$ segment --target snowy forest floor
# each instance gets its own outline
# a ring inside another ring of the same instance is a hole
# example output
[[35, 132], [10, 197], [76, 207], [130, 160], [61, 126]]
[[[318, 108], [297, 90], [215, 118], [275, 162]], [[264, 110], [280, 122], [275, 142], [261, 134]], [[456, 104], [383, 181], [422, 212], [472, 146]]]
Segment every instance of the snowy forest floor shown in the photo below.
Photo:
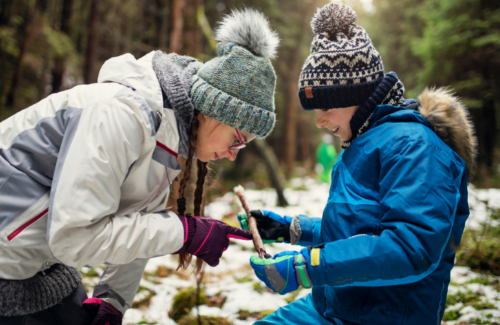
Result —
[[[198, 291], [196, 277], [189, 271], [175, 271], [177, 260], [175, 256], [167, 256], [151, 259], [147, 266], [132, 308], [125, 313], [123, 324], [150, 324], [165, 325], [176, 324], [193, 325], [198, 324], [198, 310], [203, 324], [225, 324], [244, 325], [250, 324], [283, 306], [310, 293], [310, 290], [303, 289], [282, 296], [271, 292], [257, 278], [249, 265], [250, 256], [255, 253], [251, 242], [233, 241], [216, 268], [205, 267], [202, 280]], [[488, 272], [472, 271], [468, 266], [456, 266], [452, 271], [443, 325], [488, 324], [500, 324], [500, 277]], [[291, 215], [300, 213], [320, 218], [328, 197], [329, 186], [308, 178], [292, 180], [291, 187], [285, 190], [285, 195], [290, 205], [286, 208], [276, 207], [276, 194], [274, 190], [246, 190], [246, 195], [253, 207], [272, 210], [281, 214]], [[486, 233], [492, 233], [487, 229], [496, 229], [500, 234], [500, 221], [498, 217], [500, 209], [500, 189], [481, 190], [469, 188], [469, 200], [471, 215], [467, 223], [467, 231], [475, 236], [463, 237], [469, 240], [482, 240]], [[206, 206], [204, 215], [221, 220], [238, 227], [237, 214], [242, 211], [236, 196], [232, 193], [228, 193]], [[90, 296], [105, 266], [93, 268], [80, 268], [84, 277], [83, 282]], [[274, 244], [266, 246], [268, 253], [274, 254], [284, 250], [301, 250], [300, 246], [291, 246], [287, 244]], [[489, 245], [496, 252], [500, 246], [498, 237], [494, 237]], [[466, 261], [474, 261], [475, 256], [466, 256]], [[199, 307], [195, 307], [197, 298]]]

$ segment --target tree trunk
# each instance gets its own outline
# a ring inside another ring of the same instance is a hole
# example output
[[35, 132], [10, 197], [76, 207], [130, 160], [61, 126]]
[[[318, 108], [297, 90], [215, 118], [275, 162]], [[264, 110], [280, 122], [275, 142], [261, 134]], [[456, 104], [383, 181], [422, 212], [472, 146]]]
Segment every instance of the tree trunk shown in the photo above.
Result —
[[183, 39], [185, 39], [185, 54], [191, 56], [195, 57], [199, 55], [201, 47], [200, 37], [201, 35], [200, 30], [198, 26], [197, 19], [197, 15], [198, 11], [202, 5], [202, 0], [189, 0], [188, 4], [185, 11], [185, 15], [186, 19], [185, 24]]
[[98, 43], [98, 34], [99, 12], [99, 0], [91, 0], [90, 10], [88, 22], [88, 32], [87, 47], [85, 57], [84, 80], [87, 85], [96, 81], [94, 77], [94, 64], [96, 55], [96, 51]]
[[27, 48], [32, 31], [35, 20], [38, 7], [38, 0], [35, 0], [32, 10], [31, 10], [21, 31], [20, 32], [20, 42], [21, 44], [17, 62], [14, 75], [11, 83], [11, 87], [9, 93], [7, 94], [6, 105], [8, 107], [14, 107], [16, 98], [16, 93], [18, 88], [21, 77], [22, 67]]
[[[300, 103], [298, 95], [298, 83], [302, 61], [300, 48], [302, 44], [306, 28], [300, 28], [299, 34], [297, 36], [297, 43], [291, 56], [291, 61], [289, 67], [289, 73], [287, 79], [286, 108], [285, 106], [285, 154], [285, 173], [287, 178], [290, 178], [293, 171], [296, 154], [297, 140], [297, 110], [299, 107]], [[304, 8], [298, 8], [302, 11], [301, 22], [302, 27], [307, 20]]]
[[159, 28], [158, 41], [159, 47], [161, 50], [168, 51], [168, 22], [170, 21], [169, 16], [170, 12], [167, 0], [159, 0], [160, 7], [161, 13], [159, 19]]
[[287, 83], [287, 94], [285, 116], [285, 173], [287, 178], [290, 178], [293, 171], [296, 152], [296, 135], [297, 131], [296, 126], [296, 121], [298, 98], [297, 94], [298, 90], [297, 83], [298, 68], [299, 66], [298, 62], [300, 58], [299, 52], [297, 49], [296, 54], [293, 55]]
[[172, 12], [171, 19], [172, 23], [170, 39], [170, 52], [181, 54], [182, 48], [182, 34], [184, 22], [183, 19], [183, 11], [185, 4], [185, 0], [173, 0], [172, 5]]
[[276, 189], [277, 194], [278, 198], [278, 206], [287, 206], [288, 203], [283, 193], [285, 181], [285, 178], [280, 168], [278, 160], [275, 154], [272, 149], [265, 140], [261, 139], [256, 139], [250, 143], [255, 143], [255, 147], [258, 153], [264, 160], [272, 186]]
[[[54, 68], [52, 74], [52, 93], [58, 92], [62, 90], [63, 81], [63, 77], [65, 69], [65, 57], [56, 57], [54, 64]], [[60, 31], [66, 35], [70, 36], [71, 26], [71, 20], [73, 0], [64, 0], [63, 3], [61, 18], [61, 26]]]
[[301, 156], [303, 164], [303, 166], [307, 173], [311, 172], [313, 161], [312, 163], [311, 154], [311, 140], [309, 136], [309, 134], [306, 129], [306, 123], [302, 118], [299, 123], [298, 128], [300, 140]]

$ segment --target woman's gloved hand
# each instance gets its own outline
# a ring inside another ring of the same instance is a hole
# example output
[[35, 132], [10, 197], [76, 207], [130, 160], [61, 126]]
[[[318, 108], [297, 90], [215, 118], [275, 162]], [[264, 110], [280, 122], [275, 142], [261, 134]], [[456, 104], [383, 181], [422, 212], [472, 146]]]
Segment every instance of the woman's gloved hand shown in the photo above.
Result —
[[93, 315], [94, 319], [90, 325], [121, 325], [122, 321], [123, 315], [110, 304], [98, 298], [89, 298], [84, 301], [82, 305], [83, 309], [87, 311], [89, 314]]
[[297, 290], [300, 284], [305, 288], [310, 288], [312, 284], [307, 271], [308, 270], [307, 259], [301, 252], [293, 251], [285, 251], [275, 255], [273, 258], [267, 259], [261, 259], [258, 255], [251, 256], [250, 264], [259, 279], [265, 283], [267, 287], [282, 295]]
[[[290, 243], [290, 225], [292, 221], [292, 217], [279, 215], [271, 211], [263, 210], [253, 210], [249, 212], [257, 220], [257, 227], [264, 244], [280, 242]], [[248, 217], [244, 214], [238, 214], [238, 219], [243, 230], [248, 230]]]
[[179, 253], [185, 250], [189, 253], [200, 258], [213, 267], [218, 265], [220, 258], [229, 245], [229, 238], [245, 240], [250, 240], [254, 237], [251, 232], [230, 226], [221, 221], [209, 218], [199, 217], [190, 217], [178, 216], [184, 226], [185, 238], [183, 247], [177, 253]]

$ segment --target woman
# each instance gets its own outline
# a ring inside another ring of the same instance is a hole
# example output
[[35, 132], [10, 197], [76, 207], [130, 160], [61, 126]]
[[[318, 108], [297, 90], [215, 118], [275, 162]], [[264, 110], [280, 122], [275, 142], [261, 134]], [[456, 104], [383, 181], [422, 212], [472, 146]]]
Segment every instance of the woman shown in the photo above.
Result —
[[316, 34], [311, 47], [311, 53], [302, 70], [299, 95], [304, 110], [315, 110], [317, 127], [326, 129], [340, 138], [344, 149], [332, 171], [330, 195], [321, 220], [304, 216], [282, 217], [269, 211], [256, 212], [263, 239], [276, 240], [281, 237], [284, 241], [308, 247], [298, 252], [285, 251], [268, 260], [252, 257], [251, 264], [259, 278], [274, 290], [283, 294], [297, 289], [299, 285], [312, 288], [313, 293], [280, 309], [255, 324], [440, 324], [444, 312], [450, 274], [468, 214], [467, 179], [472, 177], [476, 152], [476, 141], [466, 108], [446, 90], [426, 90], [419, 98], [420, 102], [403, 99], [404, 87], [394, 72], [384, 74], [382, 61], [365, 31], [355, 24], [356, 14], [347, 6], [330, 3], [317, 12], [311, 23]]
[[[256, 137], [265, 137], [272, 131], [275, 122], [274, 105], [275, 74], [270, 59], [274, 57], [279, 40], [262, 14], [252, 10], [235, 11], [223, 20], [216, 33], [218, 57], [204, 64], [191, 57], [153, 52], [138, 60], [129, 54], [107, 60], [100, 71], [97, 84], [79, 86], [51, 96], [0, 123], [1, 162], [0, 175], [0, 323], [8, 324], [120, 324], [122, 315], [131, 305], [148, 258], [169, 254], [181, 254], [181, 266], [186, 268], [192, 254], [216, 267], [231, 238], [251, 240], [251, 233], [231, 227], [217, 220], [185, 216], [184, 190], [191, 173], [192, 157], [197, 156], [198, 174], [194, 214], [199, 216], [207, 161], [225, 158], [234, 160], [239, 150]], [[109, 264], [94, 292], [94, 297], [81, 306], [86, 297], [77, 267], [105, 264]], [[170, 185], [181, 171], [177, 159], [179, 154], [187, 158], [185, 176], [180, 185], [178, 205], [179, 216], [165, 209]]]

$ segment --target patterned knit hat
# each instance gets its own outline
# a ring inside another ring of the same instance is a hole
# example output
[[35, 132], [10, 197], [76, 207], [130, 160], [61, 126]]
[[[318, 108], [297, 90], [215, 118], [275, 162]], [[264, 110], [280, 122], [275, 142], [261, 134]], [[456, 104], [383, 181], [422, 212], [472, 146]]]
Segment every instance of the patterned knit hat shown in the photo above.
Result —
[[234, 11], [223, 19], [215, 34], [215, 39], [220, 42], [217, 46], [218, 56], [203, 65], [191, 81], [190, 97], [196, 109], [213, 119], [225, 124], [254, 135], [262, 139], [271, 133], [275, 123], [275, 113], [274, 96], [276, 80], [276, 76], [270, 59], [274, 58], [279, 41], [277, 34], [270, 29], [269, 22], [260, 12], [250, 9], [246, 9], [242, 11]]
[[330, 3], [317, 11], [312, 20], [311, 25], [313, 30], [316, 35], [311, 46], [311, 54], [306, 60], [301, 73], [299, 83], [299, 96], [304, 110], [339, 108], [361, 105], [367, 100], [377, 87], [384, 74], [384, 70], [382, 60], [379, 54], [372, 44], [370, 38], [363, 28], [354, 24], [357, 19], [355, 12], [348, 6], [336, 3]]

